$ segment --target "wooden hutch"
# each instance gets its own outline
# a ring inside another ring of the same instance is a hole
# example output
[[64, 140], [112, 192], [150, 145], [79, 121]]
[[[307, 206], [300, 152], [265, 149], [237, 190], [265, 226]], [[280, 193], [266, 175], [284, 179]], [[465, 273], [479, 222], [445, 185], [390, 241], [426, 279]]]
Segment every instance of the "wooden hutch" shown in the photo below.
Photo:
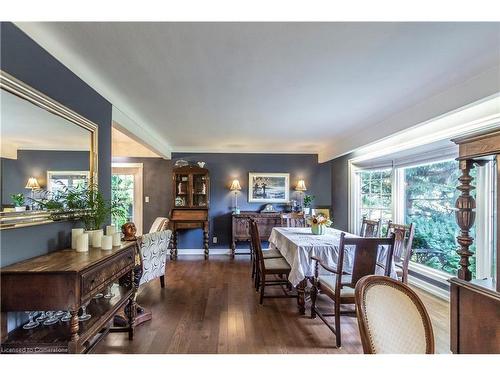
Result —
[[[461, 231], [457, 239], [460, 246], [458, 253], [460, 257], [460, 267], [457, 278], [450, 279], [451, 319], [450, 318], [451, 347], [452, 353], [500, 353], [500, 244], [497, 236], [500, 231], [500, 222], [497, 217], [500, 210], [499, 188], [500, 176], [500, 130], [496, 130], [452, 140], [459, 145], [459, 161], [462, 174], [459, 179], [460, 183], [458, 190], [462, 191], [456, 203], [456, 219]], [[495, 163], [496, 177], [495, 176], [496, 221], [494, 225], [496, 253], [496, 273], [493, 277], [479, 280], [472, 280], [472, 275], [469, 269], [469, 259], [473, 254], [469, 249], [474, 240], [470, 235], [470, 230], [474, 224], [476, 204], [474, 197], [470, 193], [474, 188], [470, 172], [476, 165], [480, 165], [488, 161]]]
[[183, 230], [201, 228], [203, 231], [203, 238], [205, 259], [208, 259], [209, 253], [209, 220], [208, 215], [210, 191], [210, 182], [208, 169], [192, 165], [185, 166], [174, 168], [173, 173], [173, 196], [172, 209], [170, 213], [170, 224], [173, 236], [171, 254], [171, 259], [176, 259], [178, 251], [177, 246], [177, 230]]

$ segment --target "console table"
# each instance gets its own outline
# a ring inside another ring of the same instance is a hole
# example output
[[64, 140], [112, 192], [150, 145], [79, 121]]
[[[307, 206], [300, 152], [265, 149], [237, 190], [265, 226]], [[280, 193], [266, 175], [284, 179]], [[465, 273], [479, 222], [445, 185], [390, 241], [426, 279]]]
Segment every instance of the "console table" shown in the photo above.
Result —
[[[123, 306], [127, 312], [129, 339], [133, 339], [135, 312], [135, 285], [133, 281], [136, 252], [136, 241], [125, 242], [109, 251], [93, 248], [86, 252], [77, 252], [71, 249], [53, 252], [45, 255], [29, 259], [0, 269], [2, 290], [1, 297], [2, 318], [5, 318], [7, 312], [22, 311], [55, 311], [59, 310], [70, 311], [71, 317], [70, 322], [59, 322], [50, 326], [39, 326], [29, 330], [19, 327], [8, 333], [1, 345], [1, 353], [87, 353], [109, 331], [114, 316]], [[120, 283], [113, 288], [114, 297], [110, 299], [93, 299], [95, 295], [121, 279]], [[78, 322], [78, 312], [81, 306], [90, 301], [86, 311], [92, 316], [88, 321]]]
[[233, 258], [235, 254], [236, 242], [239, 241], [246, 241], [250, 242], [251, 240], [249, 223], [251, 218], [255, 220], [258, 226], [260, 239], [264, 241], [268, 240], [273, 227], [281, 226], [281, 212], [264, 213], [249, 211], [243, 211], [238, 214], [232, 214], [232, 238], [231, 253]]

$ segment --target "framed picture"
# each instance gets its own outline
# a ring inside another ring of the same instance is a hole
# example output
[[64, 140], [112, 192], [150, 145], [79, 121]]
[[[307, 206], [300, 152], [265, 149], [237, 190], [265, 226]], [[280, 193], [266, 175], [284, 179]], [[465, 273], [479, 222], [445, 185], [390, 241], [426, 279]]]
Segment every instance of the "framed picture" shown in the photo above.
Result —
[[249, 173], [248, 194], [248, 201], [258, 203], [285, 203], [289, 201], [289, 173]]

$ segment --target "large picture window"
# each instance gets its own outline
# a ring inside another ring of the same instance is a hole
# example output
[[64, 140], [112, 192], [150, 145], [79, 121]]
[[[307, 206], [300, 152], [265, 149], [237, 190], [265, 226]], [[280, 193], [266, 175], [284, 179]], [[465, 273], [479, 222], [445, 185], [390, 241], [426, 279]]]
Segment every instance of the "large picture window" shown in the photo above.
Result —
[[382, 219], [382, 221], [390, 220], [392, 216], [392, 192], [391, 169], [383, 169], [381, 170], [362, 170], [358, 172], [360, 197], [359, 212], [359, 217], [365, 217], [374, 220]]
[[[459, 268], [459, 262], [460, 258], [457, 253], [458, 245], [456, 241], [458, 230], [456, 223], [454, 206], [459, 193], [456, 187], [460, 173], [457, 160], [448, 160], [404, 168], [404, 215], [406, 224], [414, 223], [415, 229], [415, 235], [413, 243], [413, 253], [411, 261], [451, 274], [456, 274]], [[471, 257], [471, 269], [474, 273], [475, 268], [474, 264], [475, 258]], [[474, 244], [470, 249], [475, 252]]]

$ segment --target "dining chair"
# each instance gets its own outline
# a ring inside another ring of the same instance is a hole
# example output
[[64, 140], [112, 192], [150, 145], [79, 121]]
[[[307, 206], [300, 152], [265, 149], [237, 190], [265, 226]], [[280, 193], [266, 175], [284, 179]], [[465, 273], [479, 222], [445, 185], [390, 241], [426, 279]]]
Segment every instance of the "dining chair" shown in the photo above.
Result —
[[[258, 268], [258, 259], [255, 248], [253, 245], [253, 232], [252, 221], [256, 221], [253, 219], [249, 220], [250, 244], [250, 256], [252, 264], [252, 270], [251, 275], [255, 280], [255, 288], [258, 289], [258, 280], [257, 276]], [[263, 255], [265, 259], [280, 258], [282, 257], [281, 253], [276, 249], [268, 248], [266, 249], [262, 249], [264, 255]], [[257, 233], [258, 238], [260, 243], [259, 233]], [[258, 225], [256, 222], [257, 227], [258, 229]]]
[[389, 220], [387, 230], [387, 237], [395, 233], [396, 240], [394, 246], [394, 255], [393, 253], [396, 274], [398, 275], [398, 279], [406, 285], [408, 281], [408, 274], [409, 262], [411, 258], [413, 238], [414, 238], [415, 227], [412, 222], [410, 225], [396, 224]]
[[363, 215], [362, 222], [360, 233], [360, 237], [379, 237], [380, 230], [381, 224], [381, 219], [376, 220], [372, 220], [365, 218], [367, 217]]
[[[252, 237], [253, 245], [257, 259], [256, 290], [260, 290], [260, 298], [259, 302], [262, 306], [264, 298], [296, 298], [297, 295], [288, 294], [291, 289], [288, 279], [291, 268], [287, 261], [282, 256], [278, 258], [265, 258], [266, 253], [262, 250], [257, 223], [253, 220], [251, 220], [250, 224], [252, 228]], [[289, 290], [283, 290], [285, 294], [279, 295], [266, 295], [265, 290], [266, 286], [286, 286]], [[275, 276], [272, 280], [268, 277]]]
[[[346, 237], [346, 233], [341, 233], [339, 245], [337, 263], [335, 267], [331, 267], [323, 263], [323, 261], [314, 256], [312, 258], [315, 262], [315, 266], [314, 275], [311, 292], [311, 318], [314, 319], [318, 315], [321, 319], [335, 335], [336, 339], [336, 347], [341, 348], [341, 328], [340, 315], [346, 315], [355, 316], [355, 310], [341, 310], [341, 305], [351, 305], [355, 303], [354, 290], [356, 284], [363, 276], [375, 274], [377, 267], [382, 268], [387, 276], [391, 274], [392, 255], [395, 239], [394, 235], [389, 238], [372, 238]], [[319, 294], [327, 295], [333, 302], [333, 313], [321, 313], [316, 306], [316, 301]], [[352, 265], [352, 272], [346, 272], [344, 269], [344, 259], [350, 255], [345, 252], [349, 251], [353, 258]], [[383, 250], [385, 246], [386, 256], [385, 264], [378, 263], [379, 255], [379, 251]], [[331, 325], [325, 317], [334, 316], [334, 325]], [[324, 270], [320, 275], [319, 271], [320, 267]]]
[[358, 323], [364, 354], [434, 354], [434, 339], [431, 321], [426, 309], [421, 300], [413, 290], [403, 283], [384, 276], [376, 276], [372, 275], [364, 277], [357, 282], [355, 289], [355, 300]]
[[304, 227], [306, 226], [306, 222], [304, 213], [300, 212], [292, 212], [290, 213], [283, 213], [280, 215], [281, 219], [281, 226], [286, 227]]

